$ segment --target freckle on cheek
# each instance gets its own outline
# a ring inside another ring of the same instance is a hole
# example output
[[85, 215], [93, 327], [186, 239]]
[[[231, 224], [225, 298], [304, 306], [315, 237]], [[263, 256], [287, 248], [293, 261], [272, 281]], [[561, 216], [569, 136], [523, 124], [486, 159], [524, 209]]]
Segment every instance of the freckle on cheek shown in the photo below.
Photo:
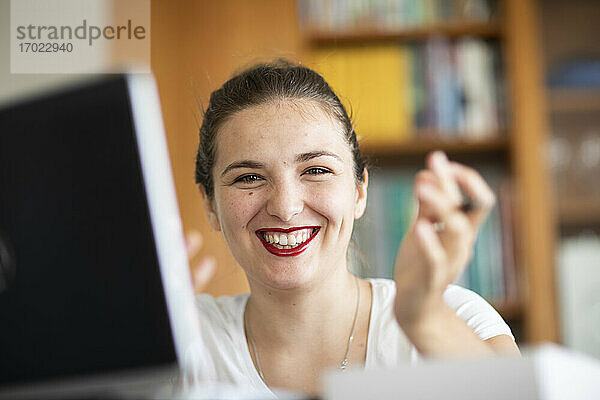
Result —
[[253, 194], [253, 192], [249, 192], [249, 196], [252, 196]]

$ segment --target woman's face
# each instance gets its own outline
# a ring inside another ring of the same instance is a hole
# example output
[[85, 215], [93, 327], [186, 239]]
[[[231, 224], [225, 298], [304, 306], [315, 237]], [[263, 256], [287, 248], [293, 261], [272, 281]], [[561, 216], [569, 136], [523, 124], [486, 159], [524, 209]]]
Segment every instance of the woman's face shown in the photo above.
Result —
[[222, 125], [217, 136], [217, 151], [213, 176], [215, 184], [214, 198], [207, 206], [212, 227], [222, 231], [234, 256], [246, 272], [250, 280], [275, 289], [287, 289], [306, 286], [326, 278], [337, 269], [346, 267], [346, 253], [354, 220], [362, 215], [366, 204], [366, 183], [357, 185], [354, 174], [352, 153], [342, 134], [341, 125], [326, 113], [314, 102], [285, 100], [248, 108], [233, 115]]

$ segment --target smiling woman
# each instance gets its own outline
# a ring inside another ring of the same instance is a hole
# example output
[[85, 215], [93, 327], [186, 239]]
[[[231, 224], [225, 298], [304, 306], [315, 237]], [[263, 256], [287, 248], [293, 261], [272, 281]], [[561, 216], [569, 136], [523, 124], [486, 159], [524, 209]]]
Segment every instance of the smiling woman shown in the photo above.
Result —
[[[419, 213], [398, 252], [394, 280], [356, 278], [347, 269], [346, 258], [354, 221], [362, 216], [367, 202], [368, 172], [360, 152], [353, 126], [342, 103], [322, 77], [308, 68], [279, 60], [271, 64], [262, 64], [236, 75], [211, 95], [201, 128], [195, 172], [212, 228], [222, 233], [231, 251], [245, 272], [252, 293], [215, 299], [205, 294], [198, 297], [209, 367], [201, 369], [199, 378], [249, 386], [259, 393], [274, 387], [318, 395], [320, 373], [329, 368], [391, 366], [423, 356], [493, 355], [498, 352], [518, 352], [508, 326], [486, 301], [468, 290], [450, 284], [467, 265], [477, 230], [494, 202], [494, 195], [476, 171], [449, 161], [438, 151], [428, 158], [427, 168], [418, 174], [414, 183], [420, 206]], [[467, 210], [461, 207], [461, 188], [478, 207]]]

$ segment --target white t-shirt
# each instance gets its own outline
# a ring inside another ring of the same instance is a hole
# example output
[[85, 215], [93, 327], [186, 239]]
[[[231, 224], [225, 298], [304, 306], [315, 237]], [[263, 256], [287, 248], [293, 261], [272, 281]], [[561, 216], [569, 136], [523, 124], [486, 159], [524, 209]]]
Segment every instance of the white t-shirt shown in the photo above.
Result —
[[[201, 381], [220, 381], [242, 386], [262, 394], [271, 393], [260, 377], [251, 358], [244, 331], [244, 312], [249, 293], [232, 296], [224, 296], [216, 299], [209, 295], [203, 294], [197, 296], [197, 305], [199, 310], [202, 336], [202, 355], [198, 355], [195, 368], [196, 378]], [[367, 344], [365, 369], [380, 366], [392, 367], [404, 362], [413, 362], [418, 359], [417, 351], [404, 334], [395, 319], [393, 308], [396, 287], [394, 280], [380, 279], [368, 279], [372, 287], [372, 304]], [[455, 285], [449, 285], [444, 294], [444, 300], [456, 313], [483, 340], [499, 335], [505, 334], [514, 339], [510, 329], [497, 312], [482, 298], [474, 292]]]

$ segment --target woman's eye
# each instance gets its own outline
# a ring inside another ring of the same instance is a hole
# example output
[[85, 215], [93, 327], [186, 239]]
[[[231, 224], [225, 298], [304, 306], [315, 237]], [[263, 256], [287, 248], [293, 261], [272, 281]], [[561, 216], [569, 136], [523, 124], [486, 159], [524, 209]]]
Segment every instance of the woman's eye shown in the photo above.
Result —
[[306, 173], [304, 174], [315, 175], [320, 175], [328, 173], [331, 173], [331, 171], [325, 168], [319, 167], [313, 167], [304, 172]]
[[246, 183], [253, 183], [262, 179], [261, 177], [255, 174], [248, 174], [237, 178], [234, 182], [237, 183], [237, 182]]

